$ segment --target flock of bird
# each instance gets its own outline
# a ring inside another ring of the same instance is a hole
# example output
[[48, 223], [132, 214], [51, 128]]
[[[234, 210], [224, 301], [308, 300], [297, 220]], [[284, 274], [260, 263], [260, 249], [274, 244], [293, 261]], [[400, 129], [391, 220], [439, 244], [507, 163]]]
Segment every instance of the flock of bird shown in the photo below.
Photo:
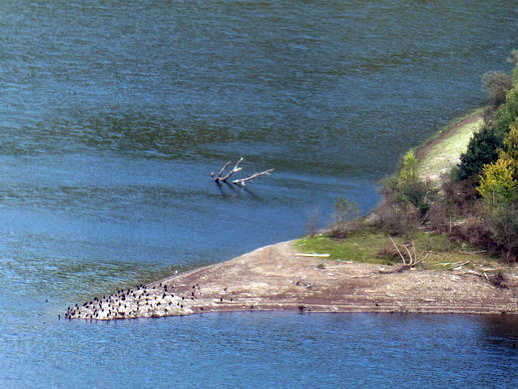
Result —
[[195, 300], [201, 296], [200, 286], [197, 283], [190, 288], [183, 287], [177, 290], [175, 284], [160, 283], [153, 285], [140, 285], [134, 288], [119, 290], [115, 293], [101, 298], [96, 297], [92, 300], [81, 305], [77, 304], [68, 308], [65, 314], [65, 319], [73, 319], [77, 318], [95, 320], [107, 320], [142, 317], [157, 317], [175, 315], [188, 315], [196, 312], [201, 313], [204, 308], [195, 304]]

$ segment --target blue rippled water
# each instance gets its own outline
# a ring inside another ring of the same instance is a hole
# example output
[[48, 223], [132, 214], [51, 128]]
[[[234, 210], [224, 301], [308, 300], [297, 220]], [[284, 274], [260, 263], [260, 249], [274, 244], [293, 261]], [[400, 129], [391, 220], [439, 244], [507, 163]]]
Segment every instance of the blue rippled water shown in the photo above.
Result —
[[[403, 152], [427, 138], [450, 119], [483, 103], [479, 77], [488, 70], [510, 70], [505, 58], [518, 43], [518, 6], [515, 1], [404, 1], [163, 0], [159, 1], [79, 0], [0, 1], [0, 282], [0, 386], [9, 388], [132, 387], [155, 385], [174, 387], [288, 387], [296, 385], [319, 387], [382, 386], [513, 386], [516, 382], [516, 321], [474, 316], [300, 315], [285, 313], [240, 313], [109, 323], [63, 322], [56, 318], [71, 303], [181, 270], [226, 259], [266, 244], [301, 236], [311, 215], [318, 214], [322, 226], [329, 220], [334, 201], [341, 194], [359, 203], [364, 213], [376, 206], [376, 181], [391, 173]], [[208, 174], [227, 161], [244, 155], [246, 172], [275, 168], [275, 173], [241, 190], [215, 187]]]

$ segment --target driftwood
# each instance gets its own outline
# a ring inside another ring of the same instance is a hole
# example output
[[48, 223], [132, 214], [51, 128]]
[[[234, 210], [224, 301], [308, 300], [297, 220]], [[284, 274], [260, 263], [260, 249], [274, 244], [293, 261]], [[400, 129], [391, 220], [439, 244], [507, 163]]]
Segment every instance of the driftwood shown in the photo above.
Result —
[[[232, 169], [230, 169], [226, 174], [225, 172], [230, 165], [231, 161], [226, 162], [217, 174], [212, 171], [211, 175], [217, 184], [221, 184], [223, 182], [228, 183], [229, 178], [243, 169], [240, 166], [244, 159], [242, 156], [237, 162]], [[264, 171], [253, 174], [245, 178], [232, 180], [231, 183], [238, 186], [246, 186], [246, 183], [251, 181], [261, 176], [266, 175], [270, 175], [275, 169], [269, 169]]]
[[406, 252], [406, 257], [401, 251], [396, 243], [390, 235], [388, 235], [389, 238], [397, 251], [399, 255], [402, 260], [402, 265], [398, 268], [394, 270], [386, 271], [380, 271], [380, 273], [385, 274], [397, 273], [405, 271], [410, 269], [414, 267], [423, 261], [428, 255], [425, 251], [418, 255], [416, 251], [415, 245], [413, 241], [411, 243], [410, 250], [407, 244], [403, 244], [402, 246]]
[[247, 182], [264, 175], [271, 175], [269, 174], [275, 170], [273, 169], [269, 169], [258, 173], [255, 173], [243, 179], [239, 179], [232, 181], [232, 183], [241, 186], [245, 186]]
[[331, 255], [329, 254], [315, 254], [297, 253], [299, 254], [294, 254], [294, 256], [299, 257], [318, 257], [327, 258]]
[[403, 244], [402, 246], [405, 250], [409, 258], [405, 258], [405, 254], [404, 256], [398, 247], [398, 246], [391, 236], [387, 235], [393, 244], [401, 258], [404, 266], [410, 268], [415, 266], [423, 261], [428, 255], [428, 253], [423, 252], [419, 255], [417, 255], [415, 245], [413, 241], [411, 243], [411, 247], [412, 251], [408, 248], [407, 244]]
[[211, 175], [216, 183], [226, 182], [232, 175], [242, 170], [242, 169], [239, 165], [243, 162], [244, 158], [240, 158], [231, 170], [225, 175], [223, 175], [228, 167], [231, 163], [231, 161], [226, 162], [217, 174], [211, 173]]

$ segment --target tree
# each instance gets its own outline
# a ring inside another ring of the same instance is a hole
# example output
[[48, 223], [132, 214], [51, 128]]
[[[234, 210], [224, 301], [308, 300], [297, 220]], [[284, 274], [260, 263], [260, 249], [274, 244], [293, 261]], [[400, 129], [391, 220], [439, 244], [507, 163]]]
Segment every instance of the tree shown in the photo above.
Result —
[[408, 202], [421, 211], [422, 214], [426, 213], [429, 208], [429, 203], [436, 193], [430, 182], [424, 181], [419, 177], [417, 160], [413, 151], [411, 150], [405, 154], [399, 174], [396, 179], [396, 188], [398, 201], [403, 205]]
[[507, 134], [509, 132], [510, 126], [516, 119], [518, 116], [518, 83], [507, 93], [505, 103], [500, 106], [496, 111], [494, 115], [493, 127], [495, 131], [495, 134], [499, 136], [503, 139]]
[[483, 169], [483, 174], [477, 191], [481, 194], [483, 198], [490, 207], [494, 207], [501, 203], [518, 201], [518, 182], [514, 178], [515, 173], [511, 160], [505, 159], [500, 159], [492, 164], [485, 165]]
[[485, 222], [489, 229], [493, 242], [504, 249], [506, 253], [506, 260], [509, 262], [518, 249], [518, 182], [515, 178], [515, 171], [511, 160], [501, 158], [495, 163], [485, 166], [483, 170], [483, 176], [477, 190], [482, 196], [485, 205]]
[[461, 155], [458, 173], [458, 176], [460, 180], [470, 179], [479, 175], [484, 165], [494, 163], [498, 158], [498, 149], [502, 146], [502, 142], [493, 129], [488, 127], [484, 127], [478, 132], [474, 134], [469, 143], [466, 153]]
[[514, 171], [514, 178], [518, 180], [518, 117], [510, 126], [510, 130], [503, 142], [503, 147], [500, 151], [500, 159], [509, 161]]
[[403, 189], [408, 183], [417, 181], [419, 179], [418, 175], [418, 171], [417, 160], [414, 152], [411, 150], [404, 155], [400, 172], [397, 179], [397, 183], [398, 189]]

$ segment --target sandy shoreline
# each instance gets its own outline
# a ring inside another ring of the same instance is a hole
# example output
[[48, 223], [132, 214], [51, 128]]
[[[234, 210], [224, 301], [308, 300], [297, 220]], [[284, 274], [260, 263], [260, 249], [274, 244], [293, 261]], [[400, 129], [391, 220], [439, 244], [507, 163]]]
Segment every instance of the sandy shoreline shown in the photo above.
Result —
[[317, 258], [298, 257], [293, 242], [283, 242], [270, 246], [264, 247], [231, 260], [197, 269], [161, 280], [142, 287], [125, 290], [111, 296], [89, 302], [85, 305], [72, 309], [67, 317], [104, 320], [145, 317], [177, 316], [209, 312], [275, 310], [288, 310], [304, 312], [386, 312], [488, 314], [518, 314], [518, 275], [513, 275], [508, 281], [509, 290], [493, 287], [487, 280], [465, 270], [445, 271], [410, 270], [397, 273], [386, 273], [394, 267], [360, 263], [348, 263], [328, 261]]
[[[518, 269], [508, 275], [507, 289], [496, 288], [484, 277], [462, 269], [457, 271], [413, 270], [389, 273], [398, 267], [394, 267], [360, 263], [347, 263], [308, 257], [298, 257], [296, 248], [292, 242], [284, 242], [261, 248], [231, 260], [203, 267], [141, 286], [120, 291], [108, 296], [97, 297], [81, 305], [77, 304], [68, 308], [65, 317], [101, 320], [146, 317], [179, 316], [208, 312], [272, 310], [289, 310], [303, 312], [385, 312], [503, 314], [518, 314]], [[464, 125], [473, 123], [480, 119], [480, 113], [475, 113], [455, 123], [435, 138], [418, 149], [417, 154], [420, 159], [425, 158], [429, 152], [462, 129]]]

